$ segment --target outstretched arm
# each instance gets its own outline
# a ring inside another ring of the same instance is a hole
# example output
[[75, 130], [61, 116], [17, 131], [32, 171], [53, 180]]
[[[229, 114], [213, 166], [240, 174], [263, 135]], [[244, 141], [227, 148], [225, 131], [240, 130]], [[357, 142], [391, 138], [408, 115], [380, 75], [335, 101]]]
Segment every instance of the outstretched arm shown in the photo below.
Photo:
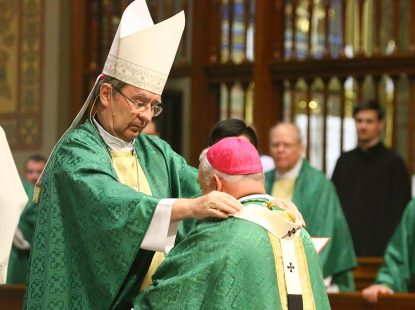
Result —
[[230, 195], [223, 192], [213, 191], [205, 195], [192, 199], [176, 199], [172, 205], [171, 222], [175, 222], [186, 219], [191, 218], [201, 219], [209, 217], [223, 218], [224, 219], [241, 210], [242, 206], [238, 200]]

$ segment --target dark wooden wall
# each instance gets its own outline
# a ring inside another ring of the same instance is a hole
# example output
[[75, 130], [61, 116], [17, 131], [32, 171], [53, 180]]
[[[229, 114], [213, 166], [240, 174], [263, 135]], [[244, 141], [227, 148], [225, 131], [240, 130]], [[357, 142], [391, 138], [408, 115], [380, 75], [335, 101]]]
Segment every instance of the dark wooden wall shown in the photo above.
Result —
[[[199, 153], [205, 146], [210, 129], [220, 118], [239, 117], [253, 123], [258, 133], [260, 150], [266, 153], [269, 128], [279, 120], [295, 120], [299, 114], [308, 119], [304, 134], [307, 142], [306, 157], [310, 157], [310, 147], [317, 147], [323, 149], [318, 160], [323, 171], [327, 170], [328, 134], [328, 117], [335, 114], [340, 120], [338, 153], [344, 150], [345, 130], [344, 120], [350, 113], [350, 105], [362, 100], [377, 99], [385, 106], [388, 112], [387, 144], [395, 148], [405, 157], [410, 173], [414, 174], [415, 160], [415, 2], [406, 0], [387, 1], [382, 0], [207, 0], [202, 1], [182, 0], [148, 0], [149, 6], [155, 21], [162, 20], [185, 8], [187, 21], [186, 28], [170, 79], [190, 78], [190, 121], [190, 141], [182, 141], [190, 146], [189, 161], [196, 165]], [[73, 47], [72, 80], [73, 100], [72, 113], [76, 114], [101, 69], [122, 11], [130, 1], [115, 1], [93, 0], [89, 1], [73, 1]], [[236, 113], [234, 100], [230, 94], [235, 86], [239, 86], [243, 94], [242, 112]], [[322, 120], [322, 133], [317, 137], [310, 124], [317, 114]], [[353, 88], [347, 86], [348, 80], [352, 80]], [[393, 91], [387, 89], [388, 83], [393, 85]], [[253, 45], [248, 44], [251, 33]], [[250, 48], [253, 53], [253, 57], [247, 53]], [[248, 102], [254, 105], [249, 109]]]

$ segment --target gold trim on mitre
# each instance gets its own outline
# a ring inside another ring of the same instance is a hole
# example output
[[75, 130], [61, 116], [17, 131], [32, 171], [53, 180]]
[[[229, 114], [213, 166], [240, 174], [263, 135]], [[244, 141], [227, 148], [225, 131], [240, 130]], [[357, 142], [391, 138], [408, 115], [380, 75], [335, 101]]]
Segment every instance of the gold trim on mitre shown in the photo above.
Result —
[[162, 95], [161, 94], [167, 81], [168, 76], [140, 66], [117, 57], [109, 54], [104, 68], [104, 73], [112, 77], [114, 77], [128, 84], [147, 90], [156, 94]]

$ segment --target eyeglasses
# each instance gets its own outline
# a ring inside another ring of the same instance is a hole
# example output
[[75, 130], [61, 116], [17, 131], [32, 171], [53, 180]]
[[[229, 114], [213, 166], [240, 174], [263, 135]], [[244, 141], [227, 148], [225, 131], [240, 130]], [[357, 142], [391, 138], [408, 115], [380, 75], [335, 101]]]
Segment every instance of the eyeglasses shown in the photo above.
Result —
[[122, 92], [118, 89], [113, 86], [113, 89], [121, 95], [130, 103], [134, 105], [134, 106], [138, 111], [140, 113], [147, 111], [150, 108], [154, 118], [160, 115], [163, 109], [164, 108], [160, 105], [162, 104], [151, 105], [151, 103], [145, 103], [139, 100], [135, 99], [133, 99], [127, 96]]

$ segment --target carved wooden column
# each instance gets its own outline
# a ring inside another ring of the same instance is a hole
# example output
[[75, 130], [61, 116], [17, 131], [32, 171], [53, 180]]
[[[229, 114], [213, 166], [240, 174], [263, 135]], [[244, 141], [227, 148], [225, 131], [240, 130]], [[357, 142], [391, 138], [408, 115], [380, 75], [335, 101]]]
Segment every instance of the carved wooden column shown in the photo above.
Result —
[[218, 102], [212, 102], [212, 100], [217, 100], [217, 96], [212, 95], [212, 89], [209, 88], [207, 77], [205, 71], [205, 67], [208, 62], [209, 53], [210, 39], [212, 38], [211, 31], [217, 27], [213, 24], [216, 20], [211, 18], [212, 1], [194, 1], [193, 15], [192, 44], [191, 86], [190, 131], [190, 146], [189, 162], [196, 166], [198, 162], [198, 157], [202, 149], [206, 147], [207, 143], [207, 138], [212, 127], [218, 118], [218, 112], [217, 108]]
[[374, 23], [375, 41], [374, 48], [373, 52], [374, 56], [380, 56], [382, 51], [381, 50], [381, 23], [382, 11], [381, 0], [375, 0], [374, 3]]
[[84, 99], [85, 82], [83, 78], [79, 78], [84, 76], [85, 60], [85, 39], [85, 34], [87, 13], [87, 6], [85, 1], [72, 1], [72, 20], [74, 21], [72, 24], [72, 48], [75, 52], [72, 57], [71, 86], [72, 94], [71, 115], [72, 113], [71, 119], [73, 119], [79, 111], [83, 103], [82, 97]]
[[310, 103], [313, 99], [313, 95], [312, 88], [314, 80], [310, 78], [306, 78], [305, 81], [307, 86], [306, 97], [306, 103], [307, 101], [306, 110], [307, 117], [306, 136], [306, 156], [307, 160], [310, 160], [310, 156], [311, 138], [311, 116]]
[[[277, 38], [276, 33], [277, 29], [275, 23], [283, 14], [284, 5], [278, 5], [280, 1], [268, 0], [257, 0], [255, 17], [256, 23], [254, 57], [255, 58], [253, 71], [254, 81], [254, 109], [253, 118], [255, 126], [257, 130], [260, 150], [266, 152], [268, 143], [268, 131], [273, 124], [282, 119], [283, 93], [284, 89], [282, 83], [277, 83], [276, 87], [272, 86], [271, 72], [269, 65], [273, 57], [273, 52], [271, 42], [278, 40], [278, 46], [284, 43], [284, 36]], [[272, 11], [270, 8], [276, 8]]]
[[322, 110], [323, 118], [323, 146], [322, 169], [324, 173], [326, 173], [327, 167], [327, 132], [328, 125], [327, 124], [328, 111], [329, 93], [329, 88], [330, 78], [323, 78], [324, 87], [323, 94]]

